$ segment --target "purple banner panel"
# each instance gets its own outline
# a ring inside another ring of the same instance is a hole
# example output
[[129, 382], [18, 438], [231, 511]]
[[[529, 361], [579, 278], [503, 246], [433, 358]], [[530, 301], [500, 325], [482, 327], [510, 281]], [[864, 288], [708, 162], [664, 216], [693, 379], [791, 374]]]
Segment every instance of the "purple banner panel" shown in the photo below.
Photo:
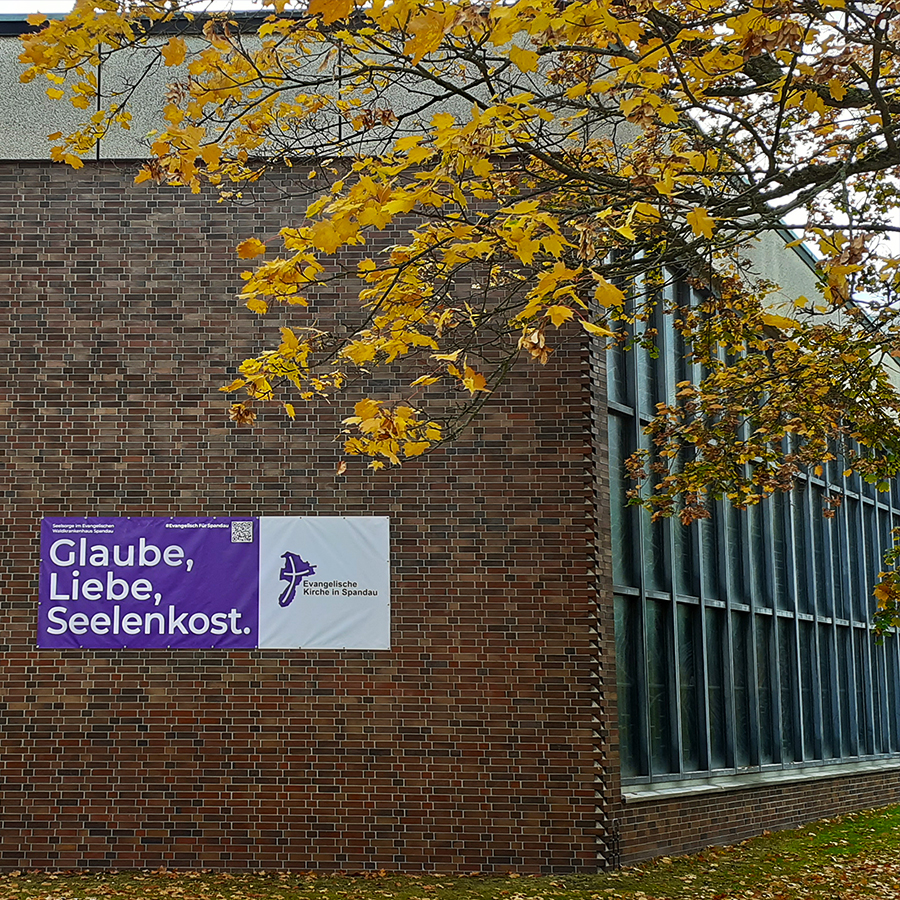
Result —
[[42, 520], [39, 602], [38, 647], [50, 649], [115, 649], [119, 648], [248, 649], [258, 646], [258, 518], [51, 518]]

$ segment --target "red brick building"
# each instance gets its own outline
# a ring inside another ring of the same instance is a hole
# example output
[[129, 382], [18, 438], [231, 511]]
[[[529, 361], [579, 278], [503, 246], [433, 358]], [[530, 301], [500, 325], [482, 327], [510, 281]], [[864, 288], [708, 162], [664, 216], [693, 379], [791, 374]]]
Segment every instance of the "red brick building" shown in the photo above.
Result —
[[[606, 357], [576, 340], [543, 367], [524, 365], [467, 436], [447, 451], [372, 476], [360, 466], [336, 477], [340, 408], [313, 407], [291, 422], [274, 413], [250, 431], [227, 423], [220, 386], [269, 333], [235, 298], [240, 268], [233, 246], [247, 234], [273, 234], [303, 207], [288, 197], [294, 173], [287, 170], [247, 206], [217, 205], [214, 197], [133, 184], [134, 165], [121, 150], [78, 171], [47, 163], [8, 128], [0, 164], [0, 278], [9, 313], [0, 337], [3, 527], [0, 533], [0, 866], [143, 866], [566, 872], [689, 850], [899, 797], [898, 647], [875, 648], [865, 627], [871, 571], [896, 507], [848, 482], [840, 518], [829, 523], [814, 515], [825, 485], [814, 478], [757, 518], [738, 519], [724, 509], [710, 527], [687, 535], [670, 522], [655, 529], [622, 502], [621, 458], [637, 440], [644, 411], [674, 376], [677, 358]], [[392, 529], [392, 645], [389, 651], [45, 651], [35, 643], [39, 524], [45, 516], [345, 515], [389, 515]], [[324, 316], [347, 298], [324, 298]]]

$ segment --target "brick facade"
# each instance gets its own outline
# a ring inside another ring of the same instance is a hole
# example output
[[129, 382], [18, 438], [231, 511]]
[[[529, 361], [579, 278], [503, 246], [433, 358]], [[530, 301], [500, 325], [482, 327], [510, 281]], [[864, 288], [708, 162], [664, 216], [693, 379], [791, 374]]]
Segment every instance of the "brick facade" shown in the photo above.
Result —
[[[622, 803], [618, 772], [603, 358], [578, 344], [554, 354], [546, 367], [524, 366], [467, 437], [444, 452], [373, 477], [359, 464], [337, 478], [339, 420], [347, 408], [302, 407], [294, 424], [273, 412], [253, 431], [227, 423], [219, 385], [232, 379], [235, 363], [269, 341], [277, 320], [261, 323], [234, 298], [241, 268], [233, 246], [249, 234], [268, 238], [306, 206], [288, 196], [297, 174], [288, 171], [241, 206], [218, 205], [213, 197], [134, 184], [129, 162], [93, 163], [78, 171], [37, 162], [0, 163], [0, 240], [8, 262], [0, 274], [9, 308], [0, 361], [6, 384], [0, 404], [5, 529], [0, 532], [0, 867], [151, 866], [256, 867], [332, 870], [591, 871], [599, 865], [680, 852], [899, 798], [897, 770]], [[223, 515], [375, 514], [391, 516], [393, 557], [393, 646], [386, 652], [36, 651], [35, 638], [39, 521], [42, 516]], [[347, 295], [321, 299], [321, 315], [344, 316]]]
[[[297, 175], [288, 173], [245, 207], [217, 205], [213, 198], [133, 183], [133, 164], [107, 162], [77, 170], [37, 163], [0, 164], [0, 240], [9, 262], [2, 275], [8, 310], [1, 364], [7, 385], [2, 397], [4, 524], [1, 537], [0, 866], [169, 866], [564, 871], [596, 868], [592, 695], [595, 666], [589, 378], [585, 351], [558, 352], [546, 368], [526, 366], [468, 437], [450, 450], [395, 473], [369, 475], [360, 464], [337, 479], [339, 419], [347, 409], [317, 408], [290, 423], [275, 412], [252, 432], [226, 423], [219, 385], [232, 379], [234, 363], [258, 348], [278, 322], [261, 327], [234, 297], [241, 267], [232, 248], [245, 235], [271, 236], [306, 204], [282, 197]], [[393, 647], [387, 652], [37, 652], [35, 642], [39, 519], [46, 515], [142, 516], [373, 514], [391, 516], [393, 556]], [[172, 394], [184, 382], [191, 385], [180, 402]]]
[[792, 782], [781, 782], [709, 793], [702, 792], [668, 798], [646, 798], [626, 804], [620, 810], [620, 831], [623, 850], [622, 862], [630, 864], [662, 855], [692, 853], [712, 845], [735, 843], [764, 831], [791, 828], [822, 818], [829, 818], [864, 808], [874, 808], [900, 802], [900, 773], [895, 765], [885, 764], [885, 770], [828, 777], [799, 778]]

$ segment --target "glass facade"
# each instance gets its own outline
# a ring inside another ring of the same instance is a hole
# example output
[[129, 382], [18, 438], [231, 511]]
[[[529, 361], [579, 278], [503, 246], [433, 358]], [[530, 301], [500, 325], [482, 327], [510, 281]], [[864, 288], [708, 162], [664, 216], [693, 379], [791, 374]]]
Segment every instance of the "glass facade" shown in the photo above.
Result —
[[[845, 477], [839, 460], [825, 467], [821, 477], [803, 476], [790, 494], [780, 494], [745, 512], [718, 503], [710, 519], [685, 527], [676, 519], [651, 524], [648, 512], [627, 505], [624, 461], [638, 446], [649, 446], [643, 430], [658, 402], [672, 402], [676, 382], [697, 377], [664, 313], [658, 313], [658, 358], [641, 348], [608, 350], [608, 389], [612, 543], [621, 769], [624, 785], [852, 761], [900, 754], [900, 640], [891, 635], [879, 647], [868, 625], [875, 601], [871, 593], [894, 527], [900, 525], [900, 484], [881, 494], [855, 476]], [[832, 519], [822, 516], [830, 493], [843, 498]]]

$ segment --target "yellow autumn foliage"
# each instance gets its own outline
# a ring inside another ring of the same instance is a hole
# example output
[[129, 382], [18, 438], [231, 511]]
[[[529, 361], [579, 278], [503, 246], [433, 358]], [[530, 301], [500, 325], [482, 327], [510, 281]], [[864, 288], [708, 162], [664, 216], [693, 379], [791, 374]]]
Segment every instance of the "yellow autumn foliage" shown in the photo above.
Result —
[[[258, 261], [243, 276], [242, 299], [255, 314], [278, 317], [279, 337], [240, 367], [241, 376], [221, 390], [245, 396], [229, 408], [233, 421], [249, 425], [262, 404], [277, 404], [293, 419], [298, 401], [331, 396], [381, 367], [397, 366], [408, 385], [390, 399], [364, 399], [345, 420], [347, 453], [370, 457], [375, 468], [424, 454], [460, 430], [505, 378], [517, 356], [547, 366], [567, 341], [654, 355], [663, 332], [683, 346], [685, 380], [670, 401], [648, 411], [648, 448], [632, 457], [631, 472], [653, 514], [700, 518], [721, 497], [741, 506], [758, 502], [841, 453], [845, 470], [880, 485], [900, 469], [900, 397], [885, 365], [900, 357], [900, 257], [883, 237], [894, 230], [900, 160], [895, 88], [900, 72], [900, 13], [888, 4], [675, 0], [625, 4], [617, 0], [521, 0], [480, 4], [455, 0], [269, 0], [253, 37], [229, 14], [204, 15], [200, 0], [79, 2], [65, 19], [34, 19], [40, 30], [22, 36], [22, 80], [46, 79], [48, 95], [84, 113], [81, 127], [52, 135], [52, 159], [80, 167], [110, 128], [130, 126], [127, 85], [96, 77], [98, 60], [126, 54], [130, 79], [134, 66], [163, 67], [169, 82], [165, 97], [143, 98], [165, 112], [135, 190], [215, 190], [228, 203], [274, 167], [288, 167], [309, 199], [305, 213], [276, 233], [249, 234], [236, 248], [237, 258]], [[778, 286], [749, 262], [748, 248], [762, 234], [795, 248], [804, 240], [815, 249], [819, 291], [768, 306]], [[339, 292], [358, 301], [337, 331], [324, 324], [316, 303]]]

